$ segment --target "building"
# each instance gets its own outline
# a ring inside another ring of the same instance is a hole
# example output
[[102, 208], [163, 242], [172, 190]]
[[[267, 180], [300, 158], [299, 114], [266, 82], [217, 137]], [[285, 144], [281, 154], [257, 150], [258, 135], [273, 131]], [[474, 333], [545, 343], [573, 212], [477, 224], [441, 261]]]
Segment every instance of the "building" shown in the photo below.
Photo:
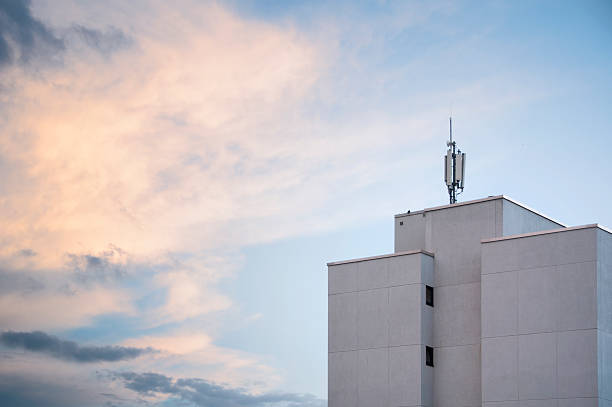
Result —
[[612, 232], [598, 225], [567, 227], [505, 196], [496, 196], [483, 199], [432, 208], [395, 216], [395, 252], [387, 255], [328, 263], [329, 338], [328, 347], [329, 407], [404, 407], [415, 406], [454, 407], [571, 407], [612, 406]]

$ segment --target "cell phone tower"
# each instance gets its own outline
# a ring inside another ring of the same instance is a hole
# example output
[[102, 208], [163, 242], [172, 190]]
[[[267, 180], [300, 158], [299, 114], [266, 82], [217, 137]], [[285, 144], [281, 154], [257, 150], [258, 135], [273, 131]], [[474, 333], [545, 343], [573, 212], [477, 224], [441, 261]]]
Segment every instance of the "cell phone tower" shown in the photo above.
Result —
[[447, 141], [447, 145], [448, 149], [447, 153], [444, 157], [445, 165], [445, 181], [449, 195], [450, 204], [453, 204], [457, 202], [457, 195], [463, 192], [464, 187], [465, 169], [465, 163], [466, 155], [457, 148], [456, 143], [453, 139], [452, 134], [452, 117], [449, 117], [450, 135], [449, 141]]

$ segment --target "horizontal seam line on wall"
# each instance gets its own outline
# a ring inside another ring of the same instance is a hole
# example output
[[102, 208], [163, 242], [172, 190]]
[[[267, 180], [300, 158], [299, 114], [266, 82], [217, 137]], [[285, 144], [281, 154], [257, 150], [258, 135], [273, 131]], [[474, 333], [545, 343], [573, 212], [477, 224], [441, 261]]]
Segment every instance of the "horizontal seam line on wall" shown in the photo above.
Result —
[[555, 264], [542, 265], [533, 267], [521, 268], [513, 269], [498, 271], [487, 273], [481, 273], [481, 276], [494, 274], [498, 274], [517, 271], [523, 271], [539, 269], [550, 267], [562, 266], [567, 265], [571, 265], [587, 263], [598, 263], [597, 259], [592, 260], [588, 260], [576, 262], [572, 262]]
[[[414, 344], [394, 345], [376, 347], [362, 348], [358, 348], [342, 350], [328, 351], [328, 354], [335, 353], [350, 352], [364, 350], [386, 349], [393, 348], [397, 348], [413, 346], [430, 346], [430, 345], [423, 343], [412, 343]], [[473, 346], [480, 345], [480, 341], [476, 343], [454, 345], [432, 346], [435, 349], [456, 348], [460, 347]]]
[[407, 286], [420, 285], [426, 285], [426, 283], [406, 283], [408, 284], [403, 284], [386, 286], [375, 288], [361, 289], [359, 290], [347, 291], [332, 293], [328, 293], [328, 296], [342, 294], [357, 293], [362, 292], [366, 292], [390, 288]]
[[344, 350], [328, 351], [329, 354], [333, 353], [354, 352], [352, 351], [371, 350], [382, 349], [397, 348], [415, 346], [424, 346], [427, 344], [419, 343], [412, 343], [414, 344], [397, 345], [393, 345], [377, 347], [361, 348], [350, 349]]
[[552, 333], [574, 332], [578, 331], [582, 331], [599, 330], [597, 327], [589, 328], [568, 329], [564, 330], [544, 331], [528, 333], [512, 334], [507, 335], [491, 336], [483, 336], [480, 338], [484, 339], [501, 338], [517, 336], [523, 336]]
[[500, 403], [516, 401], [531, 401], [554, 400], [560, 400], [583, 399], [598, 399], [602, 400], [611, 401], [610, 400], [597, 396], [578, 396], [574, 397], [561, 397], [539, 398], [529, 398], [513, 399], [497, 400], [493, 400], [483, 401], [483, 403]]
[[452, 287], [472, 284], [480, 283], [481, 281], [480, 279], [478, 280], [468, 282], [456, 283], [452, 284], [436, 285], [432, 286], [435, 288]]

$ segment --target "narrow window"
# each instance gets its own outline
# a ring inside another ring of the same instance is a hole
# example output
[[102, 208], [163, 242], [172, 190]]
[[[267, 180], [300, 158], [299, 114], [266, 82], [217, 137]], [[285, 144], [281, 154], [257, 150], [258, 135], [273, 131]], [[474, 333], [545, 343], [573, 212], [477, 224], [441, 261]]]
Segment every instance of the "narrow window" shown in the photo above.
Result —
[[432, 347], [426, 346], [426, 365], [429, 366], [434, 367], [434, 351]]
[[434, 304], [434, 291], [433, 287], [429, 286], [426, 285], [426, 305], [432, 306], [433, 308]]
[[403, 225], [403, 221], [400, 221], [400, 226]]

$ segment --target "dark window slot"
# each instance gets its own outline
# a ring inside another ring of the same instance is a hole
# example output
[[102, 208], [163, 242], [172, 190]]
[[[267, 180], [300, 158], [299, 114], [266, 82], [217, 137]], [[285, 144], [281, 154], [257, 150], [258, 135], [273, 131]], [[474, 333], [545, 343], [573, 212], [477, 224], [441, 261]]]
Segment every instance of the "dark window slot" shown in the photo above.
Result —
[[434, 351], [432, 347], [426, 346], [426, 365], [429, 366], [434, 367]]
[[433, 308], [434, 304], [434, 288], [426, 285], [426, 305], [432, 306]]

